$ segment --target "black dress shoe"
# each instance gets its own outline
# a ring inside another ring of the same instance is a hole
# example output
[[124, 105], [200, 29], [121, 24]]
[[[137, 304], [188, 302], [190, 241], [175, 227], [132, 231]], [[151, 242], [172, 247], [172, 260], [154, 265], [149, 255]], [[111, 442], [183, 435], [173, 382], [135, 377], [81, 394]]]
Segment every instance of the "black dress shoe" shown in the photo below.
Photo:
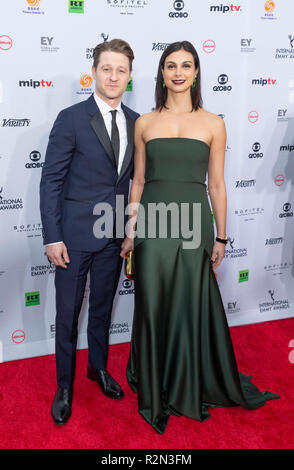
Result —
[[72, 395], [72, 389], [58, 388], [55, 395], [51, 410], [51, 414], [55, 424], [61, 425], [66, 423], [69, 419], [71, 415]]
[[106, 370], [99, 370], [97, 371], [90, 366], [88, 366], [87, 371], [87, 377], [91, 380], [96, 381], [99, 385], [102, 391], [107, 397], [112, 398], [118, 399], [123, 398], [124, 394], [121, 388], [117, 382], [112, 378]]

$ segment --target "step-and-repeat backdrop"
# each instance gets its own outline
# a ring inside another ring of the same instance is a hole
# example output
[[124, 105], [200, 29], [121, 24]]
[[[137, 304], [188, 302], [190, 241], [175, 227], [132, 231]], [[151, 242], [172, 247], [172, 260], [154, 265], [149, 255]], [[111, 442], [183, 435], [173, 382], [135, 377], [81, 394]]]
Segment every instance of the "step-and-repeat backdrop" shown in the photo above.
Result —
[[[54, 267], [48, 260], [42, 241], [42, 229], [39, 210], [39, 182], [50, 130], [59, 111], [76, 102], [87, 99], [95, 88], [91, 78], [92, 52], [97, 43], [115, 38], [123, 38], [129, 42], [136, 54], [132, 78], [123, 102], [140, 113], [150, 112], [154, 106], [154, 89], [159, 57], [170, 42], [187, 39], [194, 44], [200, 56], [204, 108], [224, 118], [228, 134], [225, 173], [228, 197], [227, 232], [230, 238], [222, 264], [217, 270], [217, 276], [230, 326], [284, 318], [294, 316], [293, 259], [294, 97], [294, 0], [231, 0], [129, 0], [11, 0], [1, 9], [0, 30], [0, 128], [1, 132], [0, 161], [0, 362], [54, 353], [55, 317]], [[110, 331], [110, 343], [130, 341], [133, 311], [134, 286], [122, 272], [115, 300]], [[80, 321], [79, 348], [86, 348], [87, 307], [89, 290], [87, 285]]]

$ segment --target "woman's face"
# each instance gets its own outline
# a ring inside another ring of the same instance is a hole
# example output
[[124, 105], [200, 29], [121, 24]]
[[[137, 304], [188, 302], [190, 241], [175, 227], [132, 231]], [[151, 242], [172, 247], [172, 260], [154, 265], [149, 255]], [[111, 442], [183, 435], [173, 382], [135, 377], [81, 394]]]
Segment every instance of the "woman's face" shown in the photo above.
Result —
[[193, 54], [182, 49], [172, 53], [167, 56], [162, 71], [164, 81], [166, 86], [170, 91], [176, 92], [184, 92], [192, 86], [194, 80], [197, 75], [198, 70], [195, 69]]

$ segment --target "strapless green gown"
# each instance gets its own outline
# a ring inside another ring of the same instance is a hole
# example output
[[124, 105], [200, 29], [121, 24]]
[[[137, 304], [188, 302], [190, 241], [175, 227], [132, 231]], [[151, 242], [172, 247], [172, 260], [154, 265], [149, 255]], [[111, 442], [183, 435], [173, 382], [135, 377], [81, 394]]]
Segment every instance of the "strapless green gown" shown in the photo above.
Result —
[[[250, 382], [251, 377], [238, 372], [237, 366], [226, 317], [217, 281], [210, 263], [214, 240], [213, 222], [205, 183], [210, 151], [209, 146], [200, 140], [184, 138], [155, 138], [146, 143], [145, 184], [140, 203], [145, 210], [145, 224], [155, 222], [148, 219], [147, 203], [189, 203], [190, 209], [193, 202], [201, 203], [201, 240], [199, 248], [183, 249], [183, 237], [179, 230], [179, 238], [174, 238], [169, 227], [166, 238], [160, 238], [158, 229], [154, 238], [142, 237], [136, 237], [134, 243], [135, 283], [135, 303], [130, 354], [127, 367], [127, 380], [133, 391], [137, 392], [139, 413], [160, 433], [164, 433], [170, 414], [182, 415], [202, 421], [209, 417], [208, 407], [241, 405], [252, 410], [264, 405], [267, 400], [280, 397], [270, 392], [261, 392]], [[138, 219], [144, 213], [139, 208]]]

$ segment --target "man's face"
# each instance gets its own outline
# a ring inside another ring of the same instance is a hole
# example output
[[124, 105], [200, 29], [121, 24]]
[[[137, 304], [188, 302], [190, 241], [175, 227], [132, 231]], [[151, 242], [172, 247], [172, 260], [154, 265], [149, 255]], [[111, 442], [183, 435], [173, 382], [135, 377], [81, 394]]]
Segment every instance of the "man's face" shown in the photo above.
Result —
[[106, 101], [110, 101], [120, 99], [124, 92], [131, 77], [130, 65], [128, 57], [124, 54], [110, 51], [105, 51], [101, 53], [96, 70], [92, 66], [92, 75], [96, 82], [96, 91], [99, 96]]

